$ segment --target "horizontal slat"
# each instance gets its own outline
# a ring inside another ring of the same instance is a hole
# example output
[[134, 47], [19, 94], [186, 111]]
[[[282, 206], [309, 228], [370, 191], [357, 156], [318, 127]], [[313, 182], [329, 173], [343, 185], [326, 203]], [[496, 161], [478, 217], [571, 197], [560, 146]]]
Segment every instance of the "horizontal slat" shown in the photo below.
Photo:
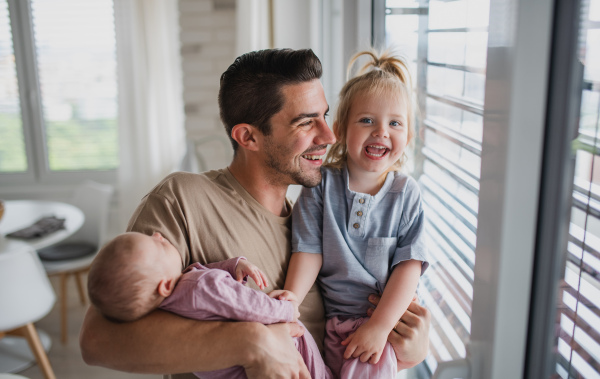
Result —
[[600, 202], [600, 186], [594, 183], [590, 183], [589, 181], [575, 177], [574, 182], [574, 186], [573, 191], [581, 194], [587, 197], [591, 197], [594, 200]]
[[[460, 357], [464, 357], [466, 354], [466, 350], [465, 343], [456, 332], [443, 310], [440, 308], [439, 304], [428, 291], [420, 291], [420, 296], [423, 300], [425, 305], [430, 311], [432, 318], [432, 325], [437, 331], [441, 341], [440, 345], [444, 346], [452, 357], [454, 359]], [[439, 328], [435, 327], [439, 324]]]
[[456, 65], [426, 61], [427, 65], [445, 68], [450, 69], [467, 72], [486, 75], [486, 71], [485, 68], [475, 67], [474, 66]]
[[485, 27], [475, 27], [471, 28], [467, 27], [459, 27], [457, 28], [433, 29], [429, 29], [428, 28], [427, 33], [460, 33], [481, 32], [487, 32], [489, 28]]
[[598, 253], [572, 236], [569, 236], [569, 239], [567, 249], [568, 252], [567, 259], [572, 262], [590, 275], [594, 275], [595, 273], [600, 272], [598, 268], [600, 264], [600, 260], [598, 257]]
[[427, 129], [432, 131], [441, 136], [447, 139], [457, 145], [479, 156], [481, 155], [481, 142], [475, 140], [467, 136], [431, 120], [427, 118], [423, 123]]
[[462, 99], [450, 96], [441, 96], [430, 93], [427, 93], [427, 96], [440, 102], [448, 104], [458, 108], [478, 115], [483, 116], [483, 107], [479, 104]]
[[572, 205], [577, 208], [581, 210], [587, 214], [592, 216], [600, 220], [600, 202], [589, 198], [583, 194], [577, 191], [574, 191], [572, 201]]
[[457, 222], [458, 218], [441, 202], [436, 197], [428, 196], [423, 198], [423, 201], [427, 206], [428, 211], [434, 210], [443, 220], [447, 227], [453, 231], [453, 233], [460, 237], [463, 241], [471, 250], [475, 250], [476, 233], [468, 228], [465, 224], [459, 221]]
[[429, 11], [429, 9], [427, 8], [397, 8], [389, 7], [391, 8], [386, 8], [386, 14], [389, 15], [428, 15]]
[[470, 246], [448, 226], [440, 216], [432, 208], [427, 208], [429, 222], [428, 225], [441, 237], [442, 241], [448, 245], [451, 249], [459, 258], [462, 261], [468, 266], [470, 270], [473, 270], [475, 257], [474, 250], [470, 249]]
[[[428, 160], [424, 160], [423, 173], [418, 181], [423, 185], [433, 189], [438, 195], [447, 201], [454, 203], [454, 201], [464, 208], [468, 213], [464, 213], [463, 216], [469, 218], [472, 224], [476, 224], [478, 211], [478, 196], [468, 188], [464, 186], [462, 182], [456, 180], [449, 172]], [[457, 210], [461, 207], [455, 207]], [[448, 198], [455, 200], [449, 200]]]
[[431, 149], [427, 147], [423, 147], [422, 150], [423, 155], [431, 162], [446, 172], [454, 179], [466, 188], [478, 196], [479, 194], [479, 178], [475, 177], [458, 166], [442, 157]]
[[424, 196], [433, 196], [446, 205], [449, 210], [467, 227], [474, 233], [476, 233], [477, 223], [477, 214], [468, 208], [455, 197], [444, 190], [442, 190], [440, 186], [436, 185], [428, 176], [422, 174], [420, 181]]
[[454, 275], [454, 279], [468, 296], [467, 302], [472, 302], [472, 296], [474, 277], [473, 267], [469, 263], [462, 255], [457, 253], [455, 249], [450, 245], [446, 241], [433, 226], [428, 225], [425, 230], [429, 240], [429, 249], [433, 263], [439, 262], [442, 265]]

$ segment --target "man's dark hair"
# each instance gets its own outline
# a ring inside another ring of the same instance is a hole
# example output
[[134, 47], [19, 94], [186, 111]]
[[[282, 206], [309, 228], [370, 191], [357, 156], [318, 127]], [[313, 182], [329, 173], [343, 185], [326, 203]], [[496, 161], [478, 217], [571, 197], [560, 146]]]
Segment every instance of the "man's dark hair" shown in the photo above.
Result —
[[245, 123], [256, 126], [263, 135], [270, 135], [271, 131], [270, 120], [272, 116], [280, 111], [283, 106], [284, 98], [281, 92], [282, 85], [297, 84], [321, 78], [322, 72], [321, 62], [311, 49], [298, 50], [286, 49], [271, 49], [251, 52], [239, 56], [222, 75], [220, 81], [220, 89], [218, 98], [221, 118], [232, 144], [234, 151], [237, 151], [238, 145], [231, 135], [232, 129], [236, 124]]

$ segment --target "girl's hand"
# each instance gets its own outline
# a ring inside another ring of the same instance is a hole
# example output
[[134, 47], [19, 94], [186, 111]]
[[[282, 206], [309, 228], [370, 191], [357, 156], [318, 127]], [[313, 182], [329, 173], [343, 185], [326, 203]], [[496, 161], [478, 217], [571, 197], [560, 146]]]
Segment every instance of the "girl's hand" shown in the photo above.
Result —
[[300, 316], [299, 309], [299, 305], [298, 299], [295, 293], [291, 291], [287, 290], [274, 290], [269, 293], [268, 296], [279, 300], [290, 301], [294, 306], [295, 310], [295, 314], [294, 321], [298, 320]]
[[259, 268], [251, 263], [245, 259], [240, 259], [237, 264], [235, 270], [235, 277], [236, 281], [242, 283], [245, 277], [248, 276], [253, 279], [260, 289], [265, 289], [268, 285], [266, 277]]
[[356, 332], [350, 335], [346, 340], [342, 341], [342, 345], [347, 346], [343, 356], [346, 359], [355, 358], [359, 358], [361, 362], [368, 362], [371, 364], [375, 364], [379, 362], [390, 331], [368, 320], [356, 330]]

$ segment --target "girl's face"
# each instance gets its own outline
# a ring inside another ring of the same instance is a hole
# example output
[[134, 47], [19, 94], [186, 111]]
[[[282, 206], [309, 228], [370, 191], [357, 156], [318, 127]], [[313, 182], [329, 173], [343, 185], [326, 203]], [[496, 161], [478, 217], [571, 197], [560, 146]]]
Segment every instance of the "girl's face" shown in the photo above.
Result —
[[385, 95], [369, 95], [363, 91], [356, 95], [350, 108], [346, 134], [347, 156], [348, 169], [352, 175], [359, 175], [363, 173], [374, 173], [383, 174], [387, 172], [390, 167], [400, 159], [408, 142], [408, 111], [405, 102], [397, 96]]

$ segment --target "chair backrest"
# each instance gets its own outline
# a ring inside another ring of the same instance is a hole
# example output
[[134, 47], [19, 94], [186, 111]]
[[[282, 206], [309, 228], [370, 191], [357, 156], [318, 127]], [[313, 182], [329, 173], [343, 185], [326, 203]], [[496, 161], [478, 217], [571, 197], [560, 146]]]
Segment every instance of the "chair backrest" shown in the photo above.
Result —
[[0, 331], [11, 330], [31, 322], [37, 321], [46, 315], [52, 308], [56, 299], [53, 289], [35, 251], [23, 243], [23, 247], [0, 253]]
[[99, 183], [88, 180], [80, 184], [75, 190], [70, 203], [76, 206], [82, 210], [85, 216], [85, 220], [83, 226], [68, 240], [89, 242], [99, 247], [105, 242], [108, 224], [108, 219], [110, 207], [110, 201], [114, 190], [113, 186]]

